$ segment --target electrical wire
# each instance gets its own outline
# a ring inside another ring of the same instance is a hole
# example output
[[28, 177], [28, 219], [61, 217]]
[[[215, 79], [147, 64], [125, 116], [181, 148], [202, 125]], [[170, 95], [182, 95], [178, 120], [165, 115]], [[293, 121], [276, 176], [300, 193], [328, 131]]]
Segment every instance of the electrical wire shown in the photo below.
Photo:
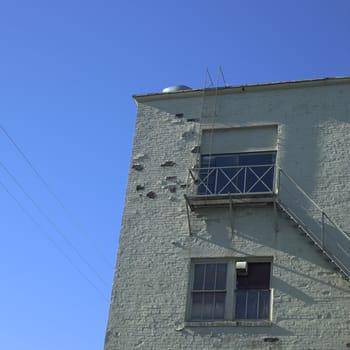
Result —
[[54, 246], [65, 258], [69, 263], [81, 276], [84, 279], [93, 287], [106, 302], [109, 302], [108, 298], [105, 295], [87, 275], [81, 270], [63, 250], [51, 236], [43, 228], [34, 218], [24, 207], [20, 202], [8, 189], [3, 182], [0, 181], [0, 184], [7, 193], [16, 203], [20, 208], [25, 215], [31, 220], [46, 237]]
[[94, 248], [94, 249], [100, 257], [108, 267], [112, 268], [114, 267], [112, 263], [101, 251], [94, 243], [90, 235], [88, 235], [86, 231], [82, 229], [81, 225], [74, 218], [71, 212], [67, 208], [62, 201], [58, 196], [51, 188], [48, 183], [35, 167], [16, 142], [7, 131], [4, 126], [0, 124], [0, 128], [4, 134], [11, 143], [22, 157], [46, 189], [50, 195], [54, 198], [68, 217], [71, 222], [76, 230], [84, 237], [88, 237]]
[[73, 250], [79, 257], [94, 273], [102, 283], [109, 287], [108, 283], [104, 280], [97, 270], [91, 265], [87, 259], [85, 259], [73, 243], [69, 239], [52, 219], [46, 213], [36, 202], [32, 197], [25, 189], [17, 179], [0, 160], [0, 165], [11, 178], [24, 194], [31, 202], [39, 212], [49, 223], [53, 228]]

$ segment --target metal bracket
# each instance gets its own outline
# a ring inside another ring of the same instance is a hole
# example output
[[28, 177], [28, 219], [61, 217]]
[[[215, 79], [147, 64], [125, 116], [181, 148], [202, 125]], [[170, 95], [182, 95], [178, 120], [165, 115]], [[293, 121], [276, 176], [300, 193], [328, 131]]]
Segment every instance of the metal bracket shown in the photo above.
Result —
[[190, 205], [188, 199], [186, 195], [184, 195], [186, 206], [187, 217], [189, 232], [190, 237], [192, 234], [191, 226], [190, 217]]

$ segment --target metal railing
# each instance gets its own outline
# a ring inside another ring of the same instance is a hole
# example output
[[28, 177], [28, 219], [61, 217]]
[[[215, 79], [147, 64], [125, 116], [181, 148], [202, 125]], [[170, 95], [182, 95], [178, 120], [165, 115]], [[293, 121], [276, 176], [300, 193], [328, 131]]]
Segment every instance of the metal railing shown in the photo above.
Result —
[[339, 227], [289, 175], [283, 170], [277, 167], [273, 164], [257, 165], [222, 167], [194, 168], [189, 171], [188, 193], [196, 196], [221, 195], [230, 194], [230, 196], [239, 196], [251, 194], [275, 194], [279, 205], [312, 240], [335, 265], [341, 270], [343, 274], [350, 278], [350, 236]]
[[277, 200], [282, 209], [294, 220], [301, 230], [303, 230], [327, 256], [330, 260], [334, 262], [343, 273], [350, 278], [350, 236], [342, 230], [308, 195], [286, 172], [279, 168], [277, 176]]
[[274, 192], [275, 164], [265, 164], [263, 165], [254, 165], [200, 168], [194, 168], [189, 170], [190, 177], [192, 180], [192, 194], [203, 195], [218, 195], [225, 194], [240, 195], [247, 194], [270, 193]]

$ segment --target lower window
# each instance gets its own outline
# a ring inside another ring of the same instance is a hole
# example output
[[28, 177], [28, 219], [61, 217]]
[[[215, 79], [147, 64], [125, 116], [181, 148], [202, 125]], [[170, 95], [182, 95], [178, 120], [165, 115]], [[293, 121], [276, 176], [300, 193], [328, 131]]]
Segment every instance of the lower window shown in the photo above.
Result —
[[190, 308], [189, 317], [190, 321], [241, 320], [270, 320], [271, 301], [270, 278], [272, 265], [271, 261], [247, 261], [243, 260], [217, 261], [203, 261], [193, 262], [192, 267], [192, 274]]
[[192, 297], [191, 320], [211, 320], [224, 319], [226, 292], [227, 263], [202, 263], [194, 265], [194, 275], [192, 293]]

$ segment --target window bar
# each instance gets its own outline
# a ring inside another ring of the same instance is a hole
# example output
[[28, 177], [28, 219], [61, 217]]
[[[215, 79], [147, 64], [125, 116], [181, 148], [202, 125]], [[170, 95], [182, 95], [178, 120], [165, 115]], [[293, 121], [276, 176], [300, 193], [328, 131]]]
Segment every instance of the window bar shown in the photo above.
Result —
[[200, 315], [200, 319], [203, 320], [203, 316], [204, 306], [203, 308], [204, 302], [204, 293], [201, 293], [201, 306]]
[[257, 304], [256, 317], [258, 320], [259, 318], [259, 311], [260, 297], [260, 292], [262, 292], [258, 290]]
[[227, 174], [221, 169], [220, 170], [222, 173], [226, 178], [227, 183], [222, 187], [218, 193], [219, 194], [221, 194], [224, 189], [230, 184], [231, 184], [235, 187], [238, 192], [238, 193], [242, 193], [241, 189], [239, 187], [235, 186], [237, 185], [233, 182], [235, 179], [239, 174], [242, 170], [243, 168], [241, 167], [233, 177], [229, 178]]
[[249, 291], [247, 289], [245, 292], [245, 309], [244, 318], [247, 319], [248, 307], [248, 295]]
[[244, 184], [243, 193], [246, 193], [246, 185], [247, 171], [247, 167], [245, 167], [244, 176]]
[[250, 168], [250, 169], [257, 179], [253, 185], [249, 188], [248, 192], [250, 192], [258, 183], [262, 183], [265, 187], [270, 193], [271, 190], [265, 183], [262, 179], [272, 168], [272, 166], [270, 166], [263, 174], [263, 175], [259, 177], [255, 172], [254, 170]]
[[202, 288], [201, 287], [202, 291], [202, 297], [201, 302], [202, 300], [201, 308], [201, 312], [200, 319], [203, 320], [204, 304], [205, 295], [204, 291], [206, 276], [207, 264], [204, 264], [204, 272]]
[[215, 170], [215, 179], [214, 190], [214, 194], [217, 194], [217, 186], [218, 174], [219, 170], [217, 167]]
[[[216, 296], [216, 292], [212, 293], [214, 294], [213, 297], [213, 301], [211, 313], [212, 314], [211, 316], [213, 320], [214, 318], [215, 308]], [[217, 270], [217, 263], [215, 268], [214, 285], [214, 290], [216, 290], [216, 286]]]
[[[209, 178], [215, 170], [215, 168], [209, 169], [211, 168], [202, 168], [199, 170], [205, 169], [207, 169], [207, 173], [205, 177], [203, 178], [201, 178], [201, 172], [199, 171], [199, 183], [198, 187], [200, 187], [202, 184], [204, 187], [205, 192], [204, 194], [212, 194], [212, 192], [208, 186], [209, 186]], [[200, 193], [202, 194], [204, 193]]]

